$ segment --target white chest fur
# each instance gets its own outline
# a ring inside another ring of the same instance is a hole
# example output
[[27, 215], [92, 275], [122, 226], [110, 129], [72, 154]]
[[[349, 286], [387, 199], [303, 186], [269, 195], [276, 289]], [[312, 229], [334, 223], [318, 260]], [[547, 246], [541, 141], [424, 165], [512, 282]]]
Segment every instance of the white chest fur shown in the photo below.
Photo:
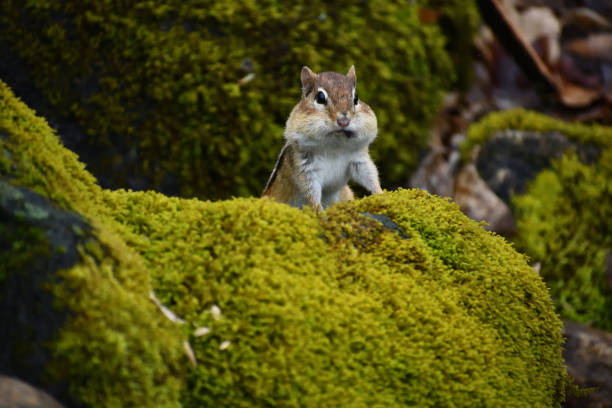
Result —
[[313, 176], [313, 180], [317, 182], [321, 187], [323, 194], [328, 193], [332, 193], [340, 191], [346, 184], [349, 179], [349, 164], [357, 158], [355, 153], [349, 154], [345, 152], [335, 152], [324, 152], [319, 154], [313, 155], [311, 169]]
[[[345, 149], [315, 149], [302, 152], [300, 158], [300, 170], [310, 181], [316, 188], [320, 189], [320, 200], [321, 204], [324, 208], [333, 204], [339, 201], [341, 192], [351, 177], [350, 165], [358, 163], [369, 157], [366, 149], [362, 149], [355, 151], [348, 151]], [[308, 203], [306, 199], [302, 194], [295, 198], [294, 204], [300, 207]]]

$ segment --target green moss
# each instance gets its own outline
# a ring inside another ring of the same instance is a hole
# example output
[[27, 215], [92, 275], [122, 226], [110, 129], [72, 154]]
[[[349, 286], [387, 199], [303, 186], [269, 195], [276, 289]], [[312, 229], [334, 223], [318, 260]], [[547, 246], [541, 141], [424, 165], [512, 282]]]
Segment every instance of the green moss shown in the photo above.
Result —
[[[176, 178], [180, 184], [182, 195], [212, 198], [260, 194], [282, 144], [282, 128], [292, 107], [300, 100], [299, 70], [303, 64], [315, 70], [345, 72], [352, 63], [357, 66], [360, 96], [373, 107], [379, 118], [380, 136], [372, 148], [386, 186], [403, 185], [407, 174], [416, 166], [418, 151], [426, 146], [429, 123], [439, 107], [441, 95], [455, 80], [454, 66], [446, 50], [446, 40], [437, 25], [419, 24], [416, 4], [373, 1], [358, 6], [350, 2], [299, 2], [159, 1], [119, 4], [109, 1], [47, 1], [27, 2], [8, 0], [0, 5], [0, 31], [11, 43], [15, 51], [27, 62], [39, 87], [60, 112], [73, 115], [89, 134], [90, 148], [111, 153], [102, 162], [89, 164], [95, 173], [104, 174], [134, 148], [141, 158], [115, 175], [119, 185], [127, 186], [127, 177], [148, 177], [154, 189]], [[454, 1], [429, 1], [432, 7], [447, 7], [456, 31], [469, 37], [474, 30], [475, 4], [457, 6]], [[248, 72], [240, 67], [250, 60], [256, 78], [245, 84], [239, 82]], [[451, 44], [451, 49], [465, 55], [461, 48]], [[452, 41], [463, 36], [453, 35]]]
[[491, 135], [498, 131], [507, 129], [543, 132], [560, 132], [570, 140], [582, 144], [592, 144], [598, 146], [612, 146], [612, 128], [595, 124], [567, 123], [543, 114], [522, 109], [514, 109], [509, 111], [497, 112], [490, 114], [478, 122], [469, 127], [466, 141], [460, 146], [462, 157], [467, 160], [474, 146], [484, 144]]
[[0, 285], [12, 272], [23, 270], [25, 265], [30, 265], [37, 262], [41, 259], [45, 259], [49, 254], [49, 245], [43, 230], [39, 228], [26, 226], [16, 220], [14, 224], [3, 220], [0, 214], [0, 260]]
[[473, 77], [473, 62], [472, 60], [473, 38], [480, 24], [480, 17], [475, 2], [471, 0], [420, 0], [419, 2], [424, 8], [439, 14], [438, 19], [438, 24], [447, 42], [445, 47], [453, 61], [456, 77], [455, 86], [461, 89], [467, 89]]
[[605, 270], [606, 255], [612, 247], [612, 189], [610, 182], [612, 175], [612, 148], [603, 152], [599, 162], [589, 165], [583, 163], [573, 154], [569, 154], [554, 163], [553, 168], [542, 172], [531, 184], [525, 195], [516, 197], [513, 201], [516, 210], [519, 235], [517, 242], [533, 259], [542, 262], [541, 273], [549, 284], [562, 315], [577, 321], [591, 324], [607, 330], [612, 330], [612, 296], [607, 286]]
[[[502, 239], [487, 232], [461, 214], [456, 205], [418, 190], [400, 190], [342, 204], [328, 209], [322, 217], [264, 199], [238, 199], [216, 202], [171, 198], [152, 192], [107, 191], [85, 183], [90, 178], [66, 170], [35, 137], [55, 139], [43, 123], [26, 134], [12, 124], [7, 139], [0, 139], [0, 156], [7, 150], [15, 157], [28, 157], [24, 137], [36, 148], [36, 161], [47, 171], [37, 172], [17, 161], [11, 175], [14, 182], [27, 186], [30, 180], [44, 192], [53, 177], [56, 188], [47, 195], [64, 197], [71, 207], [85, 215], [95, 228], [95, 241], [80, 247], [80, 264], [61, 272], [62, 282], [50, 288], [59, 305], [71, 311], [71, 318], [52, 346], [56, 357], [49, 371], [70, 383], [73, 397], [93, 406], [373, 406], [493, 406], [556, 407], [564, 398], [566, 374], [561, 355], [561, 323], [555, 314], [546, 287], [521, 256]], [[166, 320], [146, 298], [151, 286], [162, 302], [187, 322], [182, 328]], [[194, 369], [185, 362], [181, 344], [183, 329], [187, 332], [198, 363]], [[402, 229], [399, 234], [362, 213], [385, 214]], [[84, 181], [84, 192], [62, 179], [65, 174]], [[68, 168], [75, 170], [76, 157], [59, 152]], [[211, 333], [196, 338], [194, 329], [207, 326]], [[216, 304], [223, 315], [218, 321], [209, 311]], [[13, 108], [22, 106], [13, 100]]]
[[[87, 240], [79, 245], [80, 263], [63, 271], [45, 270], [47, 288], [55, 297], [55, 304], [72, 316], [50, 345], [53, 358], [46, 369], [50, 381], [69, 384], [72, 397], [91, 406], [122, 407], [160, 406], [167, 407], [178, 406], [179, 391], [183, 380], [183, 365], [186, 361], [181, 344], [185, 334], [162, 316], [148, 298], [149, 278], [146, 268], [138, 256], [125, 245], [110, 222], [103, 222], [95, 197], [102, 191], [74, 154], [63, 148], [47, 124], [13, 96], [5, 84], [0, 82], [0, 133], [5, 134], [0, 140], [0, 157], [11, 158], [0, 175], [19, 185], [27, 187], [56, 202], [60, 207], [78, 211], [87, 217], [96, 229], [93, 237], [77, 224], [73, 226], [75, 234]], [[1, 263], [3, 274], [24, 274], [49, 260], [50, 253], [47, 238], [40, 228], [13, 227], [15, 214], [0, 215], [0, 232], [9, 232], [8, 236], [0, 234], [2, 243], [6, 239], [13, 247]], [[41, 211], [30, 211], [22, 218], [30, 220], [40, 218]]]
[[[68, 383], [71, 395], [77, 400], [90, 406], [121, 407], [180, 407], [179, 394], [183, 381], [184, 364], [188, 364], [181, 346], [183, 334], [177, 326], [165, 319], [149, 300], [147, 291], [148, 281], [141, 281], [146, 270], [137, 258], [130, 256], [129, 248], [101, 246], [91, 241], [80, 248], [81, 261], [74, 267], [57, 274], [62, 282], [48, 286], [56, 301], [56, 306], [70, 311], [72, 316], [52, 344], [52, 360], [46, 369], [52, 381]], [[100, 237], [100, 242], [109, 243], [105, 237]]]
[[[561, 397], [565, 379], [560, 354], [560, 322], [555, 316], [546, 288], [523, 258], [500, 238], [491, 235], [461, 214], [456, 206], [422, 192], [404, 190], [332, 207], [321, 223], [309, 213], [267, 201], [242, 199], [215, 203], [170, 199], [154, 193], [104, 192], [104, 200], [118, 221], [148, 239], [135, 246], [145, 259], [162, 300], [194, 327], [209, 326], [212, 334], [192, 341], [200, 364], [191, 375], [182, 400], [186, 406], [230, 405], [235, 406], [289, 405], [312, 406], [338, 405], [389, 406], [505, 406], [510, 401], [521, 406], [553, 406]], [[360, 214], [365, 211], [387, 215], [401, 227], [408, 240]], [[215, 322], [207, 311], [213, 304], [220, 305], [224, 319]], [[219, 351], [219, 345], [226, 340], [233, 342], [229, 350]]]
[[36, 116], [34, 112], [16, 98], [6, 84], [0, 81], [0, 135], [8, 135], [0, 138], [0, 166], [2, 176], [9, 177], [38, 193], [56, 202], [66, 209], [74, 209], [79, 208], [79, 203], [88, 201], [92, 194], [101, 191], [94, 178], [84, 170], [85, 166], [79, 161], [76, 155], [63, 147], [44, 119]]
[[608, 330], [612, 329], [612, 297], [606, 286], [605, 275], [605, 256], [612, 246], [612, 225], [608, 222], [612, 208], [612, 198], [610, 189], [612, 144], [612, 127], [563, 122], [539, 113], [518, 109], [510, 111], [491, 114], [469, 129], [467, 141], [461, 147], [464, 158], [468, 156], [474, 146], [484, 144], [489, 137], [498, 131], [507, 129], [543, 132], [559, 132], [575, 143], [596, 146], [601, 152], [597, 162], [590, 164], [582, 163], [577, 154], [570, 150], [563, 158], [553, 161], [552, 167], [543, 171], [531, 183], [525, 194], [513, 197], [512, 203], [517, 221], [518, 234], [514, 240], [517, 246], [535, 261], [541, 261], [541, 274], [550, 287], [559, 311], [563, 316], [580, 322], [589, 323]]

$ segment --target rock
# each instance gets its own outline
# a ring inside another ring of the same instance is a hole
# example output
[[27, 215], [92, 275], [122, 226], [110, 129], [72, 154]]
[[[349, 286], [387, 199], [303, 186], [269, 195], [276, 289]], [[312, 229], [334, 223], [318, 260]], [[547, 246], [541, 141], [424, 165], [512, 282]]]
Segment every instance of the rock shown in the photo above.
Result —
[[461, 167], [455, 179], [455, 186], [454, 199], [460, 207], [463, 212], [471, 218], [477, 221], [486, 221], [489, 225], [484, 227], [505, 236], [512, 236], [515, 231], [515, 224], [513, 215], [508, 205], [497, 196], [480, 176], [473, 163], [469, 163]]
[[[0, 259], [4, 260], [0, 268], [0, 326], [5, 328], [0, 339], [0, 350], [11, 351], [0, 353], [0, 373], [17, 376], [37, 386], [43, 382], [44, 368], [51, 357], [46, 347], [66, 321], [67, 314], [53, 307], [54, 301], [52, 294], [44, 286], [55, 279], [55, 272], [73, 266], [78, 260], [77, 246], [91, 238], [91, 228], [80, 215], [62, 210], [47, 199], [24, 188], [14, 186], [0, 178]], [[53, 385], [48, 387], [54, 393], [62, 394], [66, 389], [61, 385]]]
[[63, 406], [47, 393], [35, 388], [20, 380], [6, 376], [0, 374], [0, 408], [63, 408]]
[[478, 173], [495, 194], [506, 203], [510, 202], [511, 195], [524, 193], [527, 183], [535, 177], [542, 170], [551, 166], [551, 160], [557, 158], [570, 149], [575, 149], [588, 162], [592, 162], [598, 157], [599, 149], [592, 145], [581, 145], [571, 141], [559, 131], [541, 132], [518, 130], [504, 130], [493, 133], [484, 144], [478, 155], [476, 163]]
[[595, 387], [586, 397], [570, 397], [566, 404], [566, 408], [599, 408], [612, 407], [612, 334], [581, 324], [565, 321], [563, 333], [567, 337], [564, 355], [568, 368], [568, 372], [575, 380], [579, 386], [587, 388]]

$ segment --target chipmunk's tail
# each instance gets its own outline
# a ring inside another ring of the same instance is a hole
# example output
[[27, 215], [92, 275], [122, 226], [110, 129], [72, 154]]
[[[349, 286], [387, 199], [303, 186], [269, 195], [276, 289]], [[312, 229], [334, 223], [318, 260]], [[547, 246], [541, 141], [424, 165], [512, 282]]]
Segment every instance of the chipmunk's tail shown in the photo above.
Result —
[[286, 143], [281, 150], [278, 157], [272, 172], [267, 182], [262, 194], [262, 197], [271, 195], [271, 188], [273, 184], [276, 179], [284, 158], [288, 146]]

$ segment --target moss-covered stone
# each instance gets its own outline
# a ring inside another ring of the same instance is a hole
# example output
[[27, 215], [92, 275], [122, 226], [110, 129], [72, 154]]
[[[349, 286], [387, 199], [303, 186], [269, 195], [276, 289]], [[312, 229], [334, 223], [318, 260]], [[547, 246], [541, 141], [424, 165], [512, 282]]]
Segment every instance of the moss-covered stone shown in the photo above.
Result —
[[[282, 127], [291, 109], [299, 98], [299, 69], [305, 64], [317, 71], [334, 70], [344, 73], [352, 63], [357, 66], [360, 96], [372, 106], [379, 117], [380, 135], [372, 150], [387, 186], [402, 185], [416, 164], [418, 152], [427, 143], [428, 126], [439, 105], [441, 93], [453, 83], [456, 74], [438, 25], [419, 23], [417, 3], [376, 1], [359, 4], [343, 1], [243, 2], [221, 1], [151, 1], [138, 3], [109, 1], [35, 1], [6, 0], [0, 4], [0, 32], [27, 63], [38, 86], [59, 111], [75, 118], [88, 131], [87, 146], [99, 152], [100, 161], [88, 163], [95, 173], [106, 174], [113, 167], [119, 186], [129, 186], [129, 179], [141, 180], [136, 184], [175, 192], [177, 182], [182, 195], [215, 198], [243, 195], [259, 195], [282, 144]], [[458, 7], [455, 1], [422, 1], [430, 7], [447, 7], [455, 28], [454, 40], [473, 34], [475, 7], [472, 1]], [[241, 80], [250, 73], [256, 76], [247, 82]]]
[[[464, 154], [468, 154], [474, 145], [487, 143], [487, 139], [499, 131], [510, 129], [535, 132], [539, 134], [560, 134], [572, 143], [566, 144], [567, 150], [560, 158], [547, 160], [548, 165], [532, 180], [524, 194], [516, 195], [511, 199], [517, 221], [516, 245], [534, 260], [541, 262], [541, 274], [550, 287], [560, 313], [567, 318], [612, 330], [612, 295], [607, 287], [605, 272], [605, 257], [612, 247], [612, 184], [612, 128], [603, 126], [567, 123], [534, 112], [516, 110], [490, 115], [469, 129], [467, 142], [462, 147]], [[597, 150], [597, 155], [585, 154], [585, 148]]]
[[576, 321], [585, 322], [612, 332], [612, 296], [606, 279], [606, 257], [612, 249], [612, 156], [612, 149], [606, 149], [598, 162], [588, 165], [580, 161], [575, 154], [569, 154], [554, 163], [553, 167], [540, 173], [530, 186], [526, 194], [516, 197], [513, 202], [516, 209], [518, 235], [517, 244], [534, 259], [542, 262], [541, 273], [549, 285], [562, 315]]
[[[165, 319], [148, 299], [149, 277], [145, 266], [137, 255], [126, 246], [110, 224], [104, 224], [98, 216], [94, 193], [102, 192], [73, 153], [63, 148], [47, 124], [15, 98], [4, 84], [0, 82], [0, 176], [38, 193], [15, 188], [2, 181], [0, 185], [0, 231], [10, 233], [0, 238], [0, 243], [10, 239], [10, 250], [1, 249], [3, 276], [0, 293], [3, 327], [10, 327], [11, 335], [3, 337], [3, 350], [10, 350], [8, 359], [2, 359], [2, 372], [14, 374], [38, 384], [45, 381], [48, 388], [65, 401], [69, 398], [90, 406], [125, 407], [157, 406], [176, 407], [183, 378], [182, 364], [185, 359], [181, 346], [184, 335], [181, 330]], [[59, 209], [45, 199], [50, 199], [65, 210], [77, 210], [89, 220], [87, 224], [76, 214]]]
[[[72, 154], [64, 150], [42, 120], [33, 125], [16, 113], [25, 108], [0, 84], [3, 105], [0, 109], [0, 157], [12, 157], [4, 166], [12, 183], [33, 187], [82, 214], [94, 228], [96, 241], [80, 246], [80, 263], [59, 273], [63, 280], [50, 288], [57, 301], [72, 314], [52, 345], [55, 358], [47, 370], [70, 383], [73, 398], [93, 406], [399, 406], [487, 406], [556, 407], [564, 398], [566, 375], [561, 356], [561, 323], [555, 314], [546, 287], [525, 261], [506, 242], [465, 217], [454, 204], [417, 190], [401, 190], [333, 206], [322, 217], [265, 199], [243, 199], [215, 202], [171, 198], [152, 192], [107, 191], [98, 188]], [[185, 321], [183, 327], [167, 321], [147, 299], [150, 286], [162, 302]], [[193, 369], [182, 355], [183, 332], [187, 334], [198, 364]], [[206, 325], [211, 333], [197, 337], [193, 330]], [[222, 311], [220, 320], [210, 310], [214, 304]], [[371, 217], [372, 213], [385, 221], [393, 230]]]
[[594, 124], [570, 123], [555, 119], [544, 114], [519, 108], [511, 110], [491, 113], [469, 128], [466, 141], [462, 144], [460, 148], [463, 159], [468, 160], [474, 146], [485, 144], [490, 137], [498, 131], [509, 130], [507, 129], [530, 131], [543, 133], [548, 132], [559, 132], [566, 136], [571, 141], [585, 145], [606, 146], [612, 146], [612, 128], [605, 126]]

